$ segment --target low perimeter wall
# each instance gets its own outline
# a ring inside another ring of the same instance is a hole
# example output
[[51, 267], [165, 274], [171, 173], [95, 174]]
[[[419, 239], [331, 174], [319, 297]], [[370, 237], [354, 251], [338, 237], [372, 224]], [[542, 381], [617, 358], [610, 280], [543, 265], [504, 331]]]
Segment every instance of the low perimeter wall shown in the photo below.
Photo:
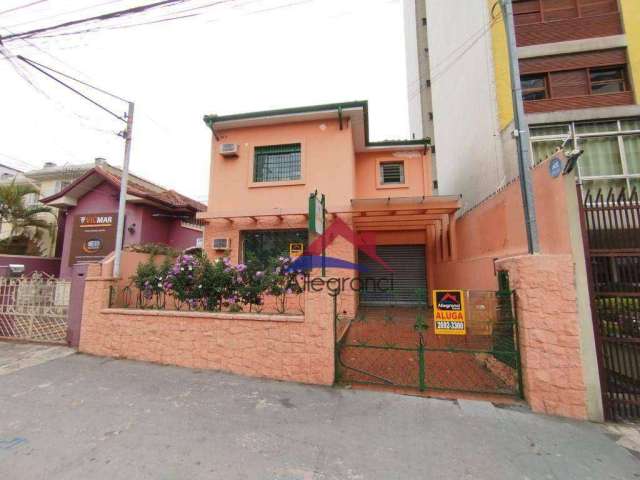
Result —
[[245, 375], [306, 383], [330, 385], [334, 379], [334, 330], [332, 298], [325, 292], [305, 293], [305, 315], [281, 315], [188, 312], [149, 310], [108, 309], [109, 287], [118, 280], [102, 276], [102, 264], [91, 264], [88, 270], [85, 288], [82, 322], [79, 351], [96, 355], [132, 359], [193, 368], [214, 369]]
[[533, 411], [543, 413], [581, 419], [587, 419], [587, 395], [584, 378], [575, 283], [574, 263], [571, 255], [526, 255], [502, 259], [496, 262], [496, 267], [509, 273], [511, 288], [515, 289], [519, 336], [519, 341], [525, 397]]

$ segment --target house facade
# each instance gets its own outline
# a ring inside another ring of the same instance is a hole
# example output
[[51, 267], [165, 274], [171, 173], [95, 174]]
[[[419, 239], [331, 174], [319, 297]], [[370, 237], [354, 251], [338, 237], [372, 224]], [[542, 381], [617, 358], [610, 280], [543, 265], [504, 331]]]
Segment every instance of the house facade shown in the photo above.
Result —
[[[74, 264], [100, 261], [115, 249], [118, 204], [122, 171], [102, 161], [91, 169], [56, 193], [41, 199], [41, 203], [58, 209], [60, 219], [58, 232], [61, 248], [60, 278], [69, 278]], [[204, 205], [174, 191], [166, 189], [136, 176], [129, 176], [125, 217], [124, 246], [151, 243], [164, 244], [180, 250], [199, 246], [203, 228], [195, 219], [196, 212], [206, 210]]]
[[[578, 164], [578, 175], [587, 189], [629, 189], [640, 183], [640, 99], [637, 94], [640, 75], [640, 4], [634, 0], [513, 0], [514, 20], [525, 111], [531, 132], [532, 166], [549, 157], [559, 146], [565, 150], [582, 149], [584, 153]], [[406, 0], [411, 5], [425, 6], [425, 17], [406, 22], [406, 28], [412, 31], [418, 28], [428, 39], [428, 49], [417, 51], [418, 62], [430, 63], [430, 77], [422, 80], [421, 87], [410, 92], [410, 111], [425, 103], [421, 98], [427, 95], [432, 102], [435, 142], [438, 154], [438, 180], [441, 193], [463, 192], [463, 210], [468, 210], [517, 176], [512, 99], [505, 29], [500, 4], [493, 0], [471, 0], [463, 2], [450, 2], [439, 0]], [[406, 48], [415, 54], [415, 45], [409, 41]], [[451, 18], [457, 19], [452, 28]]]
[[[30, 185], [37, 189], [38, 193], [29, 194], [25, 198], [25, 204], [34, 206], [42, 204], [41, 199], [55, 194], [95, 166], [96, 163], [104, 162], [102, 159], [97, 159], [95, 163], [91, 163], [75, 165], [64, 165], [60, 166], [52, 162], [45, 163], [42, 168], [17, 173], [3, 172], [0, 183], [5, 184], [15, 183]], [[43, 231], [40, 243], [43, 257], [60, 257], [62, 244], [56, 236]], [[52, 225], [52, 231], [56, 232], [59, 227], [59, 209], [53, 208], [51, 213], [42, 214], [38, 217]], [[7, 238], [11, 232], [11, 227], [7, 224], [3, 224], [0, 231], [0, 238]]]
[[[209, 202], [207, 212], [198, 216], [207, 221], [204, 240], [205, 251], [212, 257], [230, 256], [232, 262], [243, 262], [251, 256], [288, 255], [292, 245], [308, 245], [316, 239], [308, 230], [309, 195], [315, 192], [325, 195], [327, 231], [336, 221], [342, 225], [340, 237], [348, 237], [350, 232], [374, 245], [382, 263], [375, 261], [355, 245], [355, 237], [342, 243], [337, 255], [342, 260], [364, 265], [366, 272], [354, 273], [364, 279], [385, 273], [384, 263], [393, 271], [394, 293], [386, 295], [371, 291], [363, 292], [354, 301], [373, 303], [415, 303], [417, 289], [428, 290], [432, 284], [433, 264], [439, 257], [455, 255], [454, 215], [459, 205], [458, 196], [442, 197], [432, 195], [431, 158], [428, 140], [371, 142], [368, 131], [368, 106], [366, 101], [353, 102], [221, 116], [206, 116], [205, 121], [212, 131], [212, 142]], [[328, 275], [337, 275], [337, 269], [330, 268]]]

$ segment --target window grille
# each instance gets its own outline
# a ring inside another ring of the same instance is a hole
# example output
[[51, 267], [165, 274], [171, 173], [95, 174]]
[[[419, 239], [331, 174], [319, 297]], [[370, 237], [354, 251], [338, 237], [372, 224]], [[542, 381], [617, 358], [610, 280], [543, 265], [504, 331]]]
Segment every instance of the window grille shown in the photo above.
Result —
[[288, 181], [301, 179], [301, 144], [294, 144], [267, 146], [256, 147], [254, 161], [254, 182], [260, 182]]

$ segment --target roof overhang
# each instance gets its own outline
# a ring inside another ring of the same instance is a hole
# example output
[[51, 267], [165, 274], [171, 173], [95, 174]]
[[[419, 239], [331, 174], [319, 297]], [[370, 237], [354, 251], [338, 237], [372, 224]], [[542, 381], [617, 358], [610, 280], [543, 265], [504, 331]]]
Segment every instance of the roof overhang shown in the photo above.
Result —
[[355, 148], [355, 152], [397, 150], [424, 150], [430, 143], [430, 139], [410, 140], [395, 140], [376, 142], [370, 142], [369, 135], [368, 101], [354, 101], [348, 102], [308, 106], [302, 107], [244, 113], [221, 116], [215, 115], [205, 115], [204, 122], [209, 126], [216, 137], [218, 132], [234, 129], [261, 126], [277, 125], [285, 123], [295, 123], [335, 119], [340, 120], [351, 120], [351, 124]]

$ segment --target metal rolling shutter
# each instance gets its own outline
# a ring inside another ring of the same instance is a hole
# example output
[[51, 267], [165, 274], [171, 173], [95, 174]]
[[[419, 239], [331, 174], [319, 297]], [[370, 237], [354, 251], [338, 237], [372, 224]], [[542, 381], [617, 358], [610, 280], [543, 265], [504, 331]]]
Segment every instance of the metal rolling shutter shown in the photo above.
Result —
[[393, 292], [384, 292], [374, 288], [363, 289], [360, 294], [360, 303], [365, 305], [386, 304], [415, 304], [420, 302], [421, 298], [419, 291], [425, 292], [426, 284], [425, 245], [394, 245], [392, 246], [377, 246], [377, 253], [390, 267], [394, 271], [390, 272], [363, 253], [359, 253], [359, 263], [369, 271], [360, 273], [361, 284], [363, 287], [372, 285], [375, 279], [386, 278], [393, 278]]

